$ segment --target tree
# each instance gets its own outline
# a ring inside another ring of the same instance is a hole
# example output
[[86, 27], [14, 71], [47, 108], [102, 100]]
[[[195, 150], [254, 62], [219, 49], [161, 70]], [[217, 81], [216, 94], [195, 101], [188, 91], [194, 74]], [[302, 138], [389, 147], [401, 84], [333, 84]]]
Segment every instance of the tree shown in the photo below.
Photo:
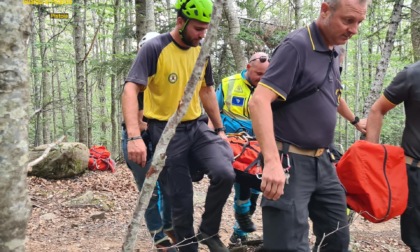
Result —
[[8, 0], [3, 0], [0, 6], [0, 13], [2, 13], [2, 24], [0, 28], [0, 137], [1, 141], [0, 150], [0, 252], [25, 251], [25, 232], [30, 210], [26, 184], [26, 165], [28, 158], [28, 123], [29, 91], [27, 56], [27, 43], [31, 29], [30, 8], [23, 5], [22, 1]]
[[41, 78], [42, 98], [42, 133], [43, 131], [42, 141], [45, 145], [51, 141], [50, 136], [50, 126], [52, 102], [52, 97], [51, 84], [49, 74], [49, 69], [50, 67], [48, 61], [49, 61], [46, 41], [45, 22], [45, 18], [47, 14], [45, 6], [41, 5], [38, 8], [39, 30], [39, 40], [41, 45], [40, 48], [40, 54], [42, 70]]
[[414, 60], [419, 62], [420, 58], [420, 0], [412, 0], [411, 9], [411, 35], [413, 50]]
[[79, 0], [73, 0], [73, 8], [74, 22], [73, 26], [74, 40], [75, 57], [76, 67], [76, 99], [77, 101], [75, 105], [77, 113], [78, 133], [78, 141], [82, 143], [87, 144], [88, 141], [87, 136], [87, 121], [85, 87], [85, 82], [84, 59], [85, 55], [84, 44], [84, 34], [83, 30], [84, 24], [84, 20], [82, 16], [83, 15], [81, 9], [83, 3]]
[[370, 92], [365, 102], [363, 110], [364, 117], [367, 117], [370, 108], [373, 104], [379, 97], [382, 90], [384, 77], [386, 71], [388, 67], [389, 60], [393, 49], [395, 39], [395, 35], [397, 31], [400, 22], [402, 18], [402, 9], [404, 0], [396, 0], [394, 6], [393, 11], [391, 16], [391, 20], [387, 34], [384, 47], [383, 47], [381, 60], [378, 65], [376, 71], [376, 76], [374, 81], [372, 84]]
[[227, 16], [229, 27], [228, 41], [234, 58], [236, 67], [236, 71], [240, 71], [246, 67], [247, 61], [245, 55], [244, 49], [241, 42], [238, 38], [240, 31], [240, 24], [232, 1], [225, 1], [223, 5], [226, 16]]

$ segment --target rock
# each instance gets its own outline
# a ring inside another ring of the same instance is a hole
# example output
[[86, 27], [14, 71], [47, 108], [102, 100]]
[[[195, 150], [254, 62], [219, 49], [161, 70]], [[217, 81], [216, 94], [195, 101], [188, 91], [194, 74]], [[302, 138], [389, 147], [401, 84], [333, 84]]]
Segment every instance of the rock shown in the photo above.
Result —
[[91, 214], [90, 218], [93, 220], [97, 220], [97, 219], [101, 220], [106, 218], [105, 216], [105, 212], [96, 212], [92, 214]]
[[40, 217], [41, 220], [52, 220], [56, 219], [57, 216], [55, 214], [51, 213], [46, 213], [48, 214], [45, 214], [41, 216]]
[[[87, 169], [89, 157], [89, 149], [85, 144], [74, 142], [64, 142], [66, 143], [61, 143], [53, 147], [46, 157], [36, 165], [32, 167], [32, 170], [27, 175], [40, 177], [48, 179], [57, 179], [73, 177], [84, 173]], [[48, 145], [42, 145], [35, 148], [29, 152], [29, 162], [41, 156]]]
[[110, 211], [112, 207], [113, 207], [111, 203], [107, 203], [108, 201], [106, 197], [104, 196], [99, 195], [95, 195], [92, 191], [87, 191], [82, 195], [72, 199], [62, 204], [65, 206], [70, 207], [95, 207], [103, 210], [104, 211]]

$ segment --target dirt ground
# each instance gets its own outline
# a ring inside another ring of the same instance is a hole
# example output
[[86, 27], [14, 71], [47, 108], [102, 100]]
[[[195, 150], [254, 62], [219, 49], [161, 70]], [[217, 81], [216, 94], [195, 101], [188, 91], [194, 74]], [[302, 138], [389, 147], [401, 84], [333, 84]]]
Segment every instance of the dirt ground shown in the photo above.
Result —
[[[138, 193], [131, 173], [125, 165], [119, 165], [115, 173], [105, 172], [93, 172], [89, 171], [80, 177], [63, 180], [47, 180], [34, 177], [28, 177], [28, 188], [33, 207], [27, 230], [26, 252], [41, 252], [45, 251], [58, 252], [83, 252], [120, 251], [127, 231], [127, 227], [131, 220], [136, 203]], [[380, 224], [373, 224], [364, 220], [361, 216], [356, 216], [355, 220], [350, 227], [351, 233], [351, 251], [410, 251], [400, 239], [399, 224], [400, 219], [396, 218]], [[231, 233], [234, 220], [233, 209], [233, 192], [225, 207], [220, 233], [222, 241], [227, 245]], [[203, 208], [208, 182], [207, 177], [200, 182], [195, 184], [195, 225], [198, 226]], [[143, 221], [142, 227], [137, 240], [136, 251], [153, 251], [153, 245]], [[262, 237], [261, 212], [258, 208], [253, 219], [257, 226], [257, 231], [252, 234], [255, 239]], [[200, 251], [208, 251], [207, 247], [200, 245]], [[90, 201], [77, 198], [82, 195]], [[244, 251], [253, 251], [255, 248], [250, 247]]]

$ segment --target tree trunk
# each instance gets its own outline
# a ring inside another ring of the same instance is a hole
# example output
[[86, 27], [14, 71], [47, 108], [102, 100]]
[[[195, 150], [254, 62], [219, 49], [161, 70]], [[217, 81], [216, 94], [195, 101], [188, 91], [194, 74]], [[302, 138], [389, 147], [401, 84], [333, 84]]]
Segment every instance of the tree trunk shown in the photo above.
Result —
[[155, 21], [154, 10], [154, 1], [152, 0], [146, 0], [146, 32], [152, 31], [156, 31]]
[[245, 51], [242, 45], [240, 40], [238, 38], [240, 31], [240, 25], [239, 20], [236, 14], [237, 12], [233, 4], [233, 1], [225, 1], [223, 5], [225, 13], [228, 19], [229, 31], [228, 39], [231, 50], [235, 61], [236, 71], [240, 71], [244, 69], [247, 64], [247, 60], [245, 56]]
[[[85, 73], [84, 76], [85, 80], [85, 84], [86, 114], [86, 119], [87, 117], [86, 125], [87, 137], [87, 143], [86, 141], [87, 146], [92, 146], [93, 137], [92, 128], [93, 128], [92, 121], [92, 90], [91, 86], [92, 86], [89, 81], [89, 70], [88, 61], [84, 59], [84, 69]], [[87, 57], [87, 53], [89, 49], [90, 44], [88, 46], [87, 39], [87, 35], [86, 37], [87, 29], [88, 29], [85, 21], [87, 20], [86, 14], [87, 15], [88, 6], [87, 0], [84, 0], [83, 6], [84, 4], [83, 19], [83, 40], [85, 56], [83, 57], [85, 58]], [[91, 43], [95, 43], [95, 41], [92, 41]], [[95, 37], [91, 39], [95, 40]]]
[[74, 36], [74, 46], [75, 50], [76, 72], [76, 97], [77, 125], [74, 126], [78, 128], [78, 141], [87, 145], [87, 121], [85, 87], [84, 57], [85, 56], [84, 45], [84, 34], [83, 32], [84, 22], [81, 9], [83, 3], [79, 0], [73, 0], [73, 13], [74, 23], [73, 21], [74, 29], [73, 28]]
[[371, 86], [370, 92], [365, 101], [363, 112], [364, 117], [367, 117], [370, 109], [373, 104], [379, 97], [382, 90], [383, 85], [383, 81], [385, 73], [388, 67], [390, 57], [392, 53], [395, 36], [400, 22], [402, 17], [402, 7], [405, 0], [397, 0], [394, 5], [393, 11], [391, 17], [391, 21], [387, 33], [384, 47], [382, 51], [381, 59], [377, 67], [375, 79]]
[[136, 31], [137, 43], [139, 43], [140, 39], [145, 35], [146, 31], [146, 0], [135, 0], [136, 21]]
[[[111, 87], [111, 149], [110, 147], [111, 153], [117, 154], [117, 130], [118, 128], [116, 120], [117, 112], [117, 105], [116, 100], [118, 100], [117, 95], [118, 95], [116, 90], [117, 82], [119, 79], [119, 75], [116, 75], [117, 69], [114, 69], [112, 74]], [[120, 52], [119, 47], [119, 33], [120, 15], [120, 11], [121, 7], [120, 4], [120, 0], [115, 0], [114, 7], [114, 28], [112, 38], [112, 55], [113, 63], [116, 59], [116, 55]]]
[[3, 0], [0, 6], [0, 13], [2, 13], [2, 22], [0, 26], [0, 137], [1, 141], [0, 152], [0, 252], [14, 252], [25, 251], [25, 234], [30, 211], [30, 202], [27, 194], [26, 177], [26, 165], [28, 158], [28, 115], [30, 98], [29, 76], [27, 61], [27, 43], [31, 29], [30, 8], [21, 1], [11, 0]]
[[303, 23], [301, 19], [302, 13], [301, 15], [302, 5], [302, 0], [294, 0], [294, 5], [295, 23], [295, 29], [297, 29], [303, 26]]
[[46, 144], [51, 142], [50, 133], [50, 126], [52, 103], [51, 83], [49, 77], [49, 73], [48, 68], [50, 67], [48, 62], [49, 60], [47, 51], [45, 29], [46, 31], [45, 22], [45, 17], [47, 14], [45, 6], [41, 5], [38, 7], [39, 29], [40, 54], [42, 69], [41, 79], [42, 87], [42, 130], [43, 134], [42, 141], [45, 145]]
[[414, 58], [415, 62], [420, 60], [420, 0], [412, 0], [411, 9], [411, 37], [413, 49]]
[[219, 21], [221, 17], [221, 10], [223, 7], [224, 0], [214, 0], [212, 19], [203, 45], [191, 76], [187, 84], [183, 98], [177, 111], [172, 115], [164, 129], [155, 151], [153, 158], [151, 167], [154, 171], [150, 176], [145, 179], [132, 220], [128, 228], [128, 231], [123, 246], [123, 251], [134, 251], [141, 220], [144, 215], [145, 210], [149, 202], [155, 186], [158, 177], [165, 163], [165, 153], [168, 145], [175, 133], [176, 128], [185, 114], [191, 100], [200, 76], [203, 70], [205, 64], [210, 54], [211, 45], [214, 38], [216, 37]]
[[[38, 51], [36, 48], [36, 31], [35, 22], [32, 22], [31, 29], [32, 34], [30, 35], [31, 53], [31, 68], [36, 71], [32, 71], [32, 86], [33, 98], [32, 102], [33, 106], [36, 111], [41, 108], [41, 102], [39, 80], [39, 74], [37, 70], [38, 68]], [[35, 127], [35, 134], [34, 138], [33, 145], [36, 146], [40, 145], [42, 131], [41, 122], [41, 112], [36, 112], [34, 121]], [[31, 19], [35, 21], [35, 8], [32, 8], [31, 15]]]

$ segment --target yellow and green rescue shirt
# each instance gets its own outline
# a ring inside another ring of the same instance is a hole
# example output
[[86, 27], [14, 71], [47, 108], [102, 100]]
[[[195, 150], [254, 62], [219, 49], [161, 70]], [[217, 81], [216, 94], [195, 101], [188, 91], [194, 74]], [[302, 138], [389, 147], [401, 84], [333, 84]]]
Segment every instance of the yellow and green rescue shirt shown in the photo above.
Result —
[[[138, 54], [125, 81], [147, 86], [144, 92], [144, 116], [149, 119], [154, 119], [162, 121], [167, 121], [174, 113], [178, 107], [185, 90], [185, 88], [190, 77], [201, 49], [201, 46], [186, 48], [180, 47], [173, 39], [169, 32], [156, 37], [146, 42]], [[201, 74], [188, 109], [182, 121], [196, 120], [202, 113], [200, 104], [199, 91], [204, 86], [212, 86], [214, 83], [209, 59]]]

